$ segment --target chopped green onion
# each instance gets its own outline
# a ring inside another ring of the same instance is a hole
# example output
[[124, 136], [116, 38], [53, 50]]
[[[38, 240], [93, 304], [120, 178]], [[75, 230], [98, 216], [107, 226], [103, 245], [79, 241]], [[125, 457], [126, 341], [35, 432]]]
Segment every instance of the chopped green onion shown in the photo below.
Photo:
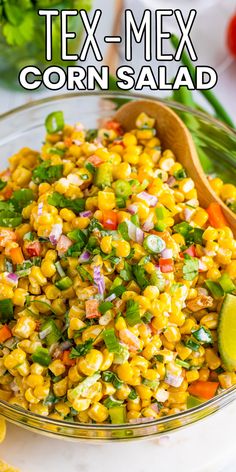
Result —
[[80, 357], [85, 355], [93, 348], [93, 344], [94, 340], [95, 339], [91, 338], [80, 344], [77, 344], [76, 348], [72, 348], [70, 355], [71, 360], [72, 359]]
[[140, 225], [139, 218], [137, 214], [133, 215], [132, 215], [130, 219], [131, 222], [135, 225], [139, 227]]
[[213, 341], [212, 336], [210, 330], [209, 330], [203, 326], [202, 326], [197, 330], [192, 332], [192, 334], [197, 341], [204, 343], [212, 343]]
[[222, 287], [219, 283], [210, 280], [206, 280], [205, 283], [205, 284], [207, 288], [211, 293], [213, 297], [217, 299], [223, 297], [224, 295], [224, 291]]
[[129, 393], [128, 397], [130, 400], [134, 400], [139, 397], [138, 396], [138, 395], [135, 389], [133, 388], [132, 388], [130, 393]]
[[129, 241], [130, 241], [130, 239], [128, 231], [128, 226], [126, 222], [123, 222], [118, 225], [118, 231], [124, 240]]
[[7, 182], [6, 182], [1, 179], [0, 180], [0, 191], [4, 189], [7, 184]]
[[126, 408], [124, 405], [120, 405], [120, 406], [113, 407], [109, 409], [109, 414], [112, 424], [122, 424], [126, 422]]
[[62, 111], [55, 111], [57, 112], [53, 112], [48, 115], [45, 120], [45, 125], [46, 129], [49, 134], [53, 134], [58, 132], [62, 130], [64, 127], [64, 116]]
[[154, 229], [159, 232], [163, 232], [166, 228], [166, 224], [162, 221], [160, 221], [154, 225]]
[[189, 339], [185, 342], [185, 346], [194, 351], [198, 351], [200, 347], [200, 344], [191, 339]]
[[72, 279], [71, 279], [67, 276], [65, 277], [64, 277], [55, 283], [55, 286], [61, 290], [65, 290], [69, 288], [73, 285], [73, 283]]
[[0, 319], [2, 323], [8, 322], [9, 321], [13, 319], [13, 303], [11, 299], [3, 299], [1, 300], [0, 301]]
[[113, 308], [113, 306], [112, 302], [107, 301], [107, 302], [105, 301], [103, 302], [99, 305], [99, 312], [102, 314], [104, 314], [109, 310]]
[[162, 252], [165, 248], [165, 242], [159, 236], [153, 235], [148, 235], [144, 240], [143, 245], [144, 249], [151, 253], [152, 254], [157, 254]]
[[113, 397], [114, 396], [109, 396], [108, 399], [107, 397], [103, 403], [105, 407], [109, 409], [110, 408], [122, 405], [123, 403], [123, 401], [122, 400], [118, 400]]
[[32, 358], [33, 362], [37, 363], [45, 367], [48, 367], [52, 360], [50, 355], [48, 349], [40, 347], [37, 347], [37, 348], [33, 354], [32, 353]]
[[162, 220], [167, 217], [169, 212], [168, 211], [166, 208], [162, 207], [156, 207], [155, 210], [156, 216], [158, 220]]
[[48, 333], [45, 337], [45, 340], [48, 346], [50, 346], [55, 343], [61, 338], [62, 334], [60, 330], [58, 328], [54, 320], [50, 319], [46, 321], [45, 321], [41, 327], [40, 331], [41, 335], [43, 332]]
[[[122, 295], [126, 290], [126, 289], [123, 285], [119, 285], [115, 287], [110, 290], [109, 295], [109, 296], [113, 294], [117, 295], [116, 296], [116, 297], [120, 297], [120, 295]], [[122, 283], [122, 278], [121, 281]]]
[[141, 323], [140, 313], [139, 308], [139, 304], [137, 301], [133, 300], [128, 300], [126, 304], [126, 318], [129, 325], [130, 326], [132, 327], [136, 325], [137, 324]]
[[112, 353], [119, 352], [119, 349], [120, 345], [116, 336], [113, 328], [109, 329], [107, 329], [103, 331], [103, 339], [107, 348], [109, 352], [114, 352]]
[[188, 362], [182, 360], [177, 358], [175, 361], [176, 364], [181, 366], [187, 369], [189, 369], [190, 365]]
[[180, 169], [174, 172], [174, 176], [176, 180], [182, 180], [187, 177], [187, 176], [186, 172], [184, 168]]
[[224, 273], [218, 280], [218, 282], [224, 291], [226, 293], [230, 293], [236, 290], [236, 287], [229, 275], [226, 273]]
[[130, 354], [129, 351], [128, 347], [125, 345], [120, 344], [119, 351], [120, 352], [114, 353], [114, 361], [113, 359], [114, 364], [122, 364], [128, 360]]
[[95, 174], [96, 170], [96, 168], [89, 162], [88, 161], [85, 165], [85, 167], [91, 174]]
[[55, 266], [59, 275], [62, 277], [66, 277], [64, 276], [66, 275], [61, 265], [60, 261], [56, 261], [58, 262], [55, 262]]
[[145, 324], [149, 324], [153, 316], [150, 312], [146, 312], [146, 314], [145, 312], [141, 319]]
[[116, 196], [119, 197], [127, 199], [132, 193], [132, 189], [130, 183], [124, 180], [118, 179], [114, 184], [114, 188]]
[[120, 389], [122, 387], [123, 383], [123, 381], [122, 381], [118, 378], [116, 374], [110, 371], [106, 371], [102, 373], [102, 379], [106, 382], [112, 383], [116, 389]]
[[84, 281], [88, 281], [93, 282], [93, 278], [89, 272], [81, 265], [78, 265], [77, 268], [78, 271], [83, 282]]

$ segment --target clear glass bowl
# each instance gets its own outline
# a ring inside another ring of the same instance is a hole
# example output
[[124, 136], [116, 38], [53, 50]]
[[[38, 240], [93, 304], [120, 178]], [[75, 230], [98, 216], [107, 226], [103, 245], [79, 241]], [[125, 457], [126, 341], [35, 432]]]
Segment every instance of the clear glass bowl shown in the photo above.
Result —
[[[111, 118], [117, 108], [129, 100], [133, 101], [143, 99], [145, 95], [128, 95], [112, 93], [77, 93], [57, 96], [52, 98], [40, 100], [12, 111], [0, 117], [0, 169], [6, 168], [8, 157], [21, 148], [28, 146], [39, 150], [45, 133], [44, 124], [45, 117], [53, 111], [63, 110], [66, 122], [73, 124], [80, 119], [88, 128], [96, 128], [103, 121]], [[87, 424], [59, 421], [34, 414], [0, 400], [0, 414], [12, 422], [36, 432], [66, 439], [107, 440], [121, 440], [138, 438], [157, 437], [170, 432], [175, 432], [184, 427], [205, 418], [229, 404], [236, 398], [236, 385], [209, 401], [195, 408], [167, 417], [146, 423], [118, 425], [102, 424]], [[195, 112], [168, 100], [167, 105], [179, 114], [189, 128], [198, 147], [205, 171], [219, 175], [226, 181], [236, 182], [236, 133], [226, 126], [202, 113]]]

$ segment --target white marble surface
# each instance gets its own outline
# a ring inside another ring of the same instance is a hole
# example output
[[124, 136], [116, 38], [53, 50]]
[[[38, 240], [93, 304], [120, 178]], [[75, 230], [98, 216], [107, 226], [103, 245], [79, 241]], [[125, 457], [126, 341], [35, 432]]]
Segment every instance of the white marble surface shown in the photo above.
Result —
[[[79, 442], [75, 443], [42, 437], [12, 425], [8, 425], [7, 437], [4, 443], [0, 446], [0, 457], [20, 468], [22, 472], [42, 472], [47, 469], [53, 472], [95, 472], [118, 472], [122, 470], [134, 472], [155, 472], [159, 470], [166, 472], [173, 470], [177, 472], [236, 472], [236, 455], [234, 443], [235, 439], [236, 404], [233, 404], [222, 412], [187, 429], [181, 431], [160, 443], [156, 440], [137, 442], [92, 445]], [[220, 99], [236, 121], [236, 63], [233, 63], [226, 71], [220, 74], [216, 91]], [[50, 95], [46, 92], [40, 93], [15, 93], [0, 89], [0, 109], [1, 113], [43, 95]], [[103, 22], [100, 28], [100, 34], [104, 33], [104, 26], [108, 35], [112, 17], [114, 0], [109, 0], [109, 9], [107, 0], [96, 0], [95, 4], [106, 12], [103, 16]]]

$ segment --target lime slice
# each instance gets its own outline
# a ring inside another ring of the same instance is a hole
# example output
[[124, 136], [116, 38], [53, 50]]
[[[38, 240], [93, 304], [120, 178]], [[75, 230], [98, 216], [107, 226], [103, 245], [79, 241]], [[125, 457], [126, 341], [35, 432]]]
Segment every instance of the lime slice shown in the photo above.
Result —
[[223, 362], [226, 369], [230, 371], [236, 370], [236, 296], [231, 294], [227, 294], [223, 303], [219, 316], [218, 335], [219, 351]]
[[0, 417], [0, 443], [4, 441], [6, 433], [6, 424], [4, 419]]

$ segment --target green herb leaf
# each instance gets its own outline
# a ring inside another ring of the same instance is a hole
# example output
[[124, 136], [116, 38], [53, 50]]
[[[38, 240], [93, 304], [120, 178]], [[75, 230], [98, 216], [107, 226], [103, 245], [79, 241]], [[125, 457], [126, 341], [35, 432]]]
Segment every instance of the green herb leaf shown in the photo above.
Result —
[[0, 180], [0, 191], [4, 189], [6, 187], [7, 183], [8, 182], [6, 182], [1, 179]]
[[197, 258], [194, 258], [188, 255], [189, 254], [184, 254], [184, 259], [183, 274], [183, 278], [186, 280], [190, 280], [188, 281], [194, 280], [194, 278], [198, 275], [199, 263]]
[[51, 161], [49, 160], [45, 160], [47, 161], [44, 161], [32, 171], [32, 179], [34, 183], [38, 184], [44, 182], [52, 183], [61, 178], [63, 174], [63, 165], [51, 165]]
[[89, 339], [83, 343], [76, 346], [76, 348], [72, 348], [70, 355], [71, 360], [72, 359], [80, 357], [85, 355], [92, 349], [93, 345], [94, 339], [91, 338]]
[[139, 265], [134, 265], [132, 268], [134, 278], [141, 289], [144, 290], [149, 284], [149, 282], [147, 278], [147, 273], [143, 267]]
[[139, 303], [136, 301], [132, 300], [128, 300], [126, 304], [126, 318], [128, 322], [128, 324], [132, 327], [141, 322], [139, 307]]
[[85, 206], [85, 200], [81, 198], [69, 199], [57, 192], [54, 192], [53, 194], [49, 196], [47, 200], [49, 204], [54, 206], [57, 208], [66, 208], [70, 209], [76, 213], [77, 214], [84, 210]]
[[118, 225], [118, 231], [124, 240], [129, 241], [130, 241], [130, 240], [128, 232], [128, 226], [126, 222], [123, 222]]

